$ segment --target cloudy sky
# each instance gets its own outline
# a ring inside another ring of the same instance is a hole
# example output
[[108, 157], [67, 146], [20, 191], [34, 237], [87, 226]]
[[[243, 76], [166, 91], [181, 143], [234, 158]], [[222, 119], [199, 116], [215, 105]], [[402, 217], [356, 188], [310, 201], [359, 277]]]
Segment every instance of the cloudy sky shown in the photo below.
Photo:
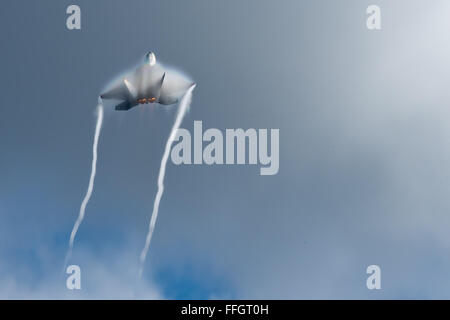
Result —
[[[450, 298], [450, 43], [450, 4], [446, 0], [358, 1], [209, 1], [201, 0], [179, 1], [26, 1], [4, 1], [0, 15], [1, 56], [0, 175], [0, 298], [283, 298], [290, 299], [333, 298]], [[138, 62], [152, 49], [160, 60], [191, 76], [197, 83], [191, 107], [181, 126], [193, 132], [194, 119], [203, 121], [203, 128], [276, 128], [280, 130], [280, 171], [275, 176], [260, 176], [258, 165], [174, 165], [169, 161], [159, 217], [142, 281], [137, 280], [140, 251], [143, 247], [155, 192], [160, 159], [174, 118], [175, 109], [153, 106], [116, 113], [108, 107], [100, 140], [96, 186], [77, 237], [71, 262], [82, 269], [82, 291], [67, 291], [62, 270], [70, 233], [89, 179], [97, 96], [107, 83]], [[66, 28], [66, 7], [74, 2], [81, 7], [82, 30], [70, 31]], [[366, 27], [366, 7], [373, 3], [381, 7], [382, 31], [369, 31]], [[366, 266], [379, 264], [382, 274], [382, 290], [366, 289]]]

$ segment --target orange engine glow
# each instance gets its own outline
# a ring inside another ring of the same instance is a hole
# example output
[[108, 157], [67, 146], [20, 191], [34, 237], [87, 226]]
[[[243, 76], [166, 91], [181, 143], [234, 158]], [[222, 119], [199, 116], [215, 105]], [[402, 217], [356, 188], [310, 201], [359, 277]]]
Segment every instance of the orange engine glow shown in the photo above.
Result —
[[156, 101], [156, 97], [152, 97], [148, 98], [142, 98], [137, 100], [138, 103], [141, 104], [152, 103]]

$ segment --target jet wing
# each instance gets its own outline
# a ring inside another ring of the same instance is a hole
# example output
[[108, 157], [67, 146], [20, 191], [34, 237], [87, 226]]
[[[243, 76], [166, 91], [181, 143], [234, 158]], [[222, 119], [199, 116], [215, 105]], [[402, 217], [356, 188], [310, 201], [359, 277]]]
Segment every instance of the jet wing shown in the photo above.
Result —
[[127, 100], [129, 96], [128, 89], [124, 81], [119, 81], [116, 85], [106, 92], [101, 94], [101, 98], [104, 99]]
[[194, 82], [189, 81], [181, 75], [174, 73], [167, 73], [167, 75], [165, 78], [160, 91], [159, 103], [165, 105], [169, 105], [178, 102], [190, 86], [194, 85]]

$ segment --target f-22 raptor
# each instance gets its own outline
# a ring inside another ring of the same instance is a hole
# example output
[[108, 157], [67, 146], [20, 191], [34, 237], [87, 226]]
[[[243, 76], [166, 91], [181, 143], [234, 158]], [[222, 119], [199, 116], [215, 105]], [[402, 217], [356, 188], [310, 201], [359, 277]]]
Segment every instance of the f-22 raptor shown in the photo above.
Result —
[[103, 99], [121, 100], [122, 102], [115, 106], [115, 110], [128, 110], [140, 104], [154, 103], [158, 103], [162, 105], [170, 105], [175, 103], [181, 98], [188, 88], [195, 84], [176, 72], [166, 71], [161, 65], [156, 62], [156, 55], [152, 52], [148, 52], [145, 56], [145, 60], [143, 64], [127, 75], [110, 89], [99, 96]]

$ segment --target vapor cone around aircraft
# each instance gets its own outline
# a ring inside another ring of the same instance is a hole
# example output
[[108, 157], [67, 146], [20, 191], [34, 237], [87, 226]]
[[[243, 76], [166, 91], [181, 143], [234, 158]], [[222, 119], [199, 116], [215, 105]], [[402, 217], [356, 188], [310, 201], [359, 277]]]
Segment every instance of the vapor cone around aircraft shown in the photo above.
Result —
[[117, 100], [121, 102], [115, 106], [115, 110], [128, 110], [140, 104], [157, 103], [164, 105], [169, 105], [178, 102], [184, 94], [194, 83], [176, 72], [168, 70], [161, 65], [157, 63], [155, 53], [149, 52], [146, 56], [144, 63], [131, 72], [127, 74], [119, 81], [113, 84], [111, 88], [100, 95], [102, 99]]

